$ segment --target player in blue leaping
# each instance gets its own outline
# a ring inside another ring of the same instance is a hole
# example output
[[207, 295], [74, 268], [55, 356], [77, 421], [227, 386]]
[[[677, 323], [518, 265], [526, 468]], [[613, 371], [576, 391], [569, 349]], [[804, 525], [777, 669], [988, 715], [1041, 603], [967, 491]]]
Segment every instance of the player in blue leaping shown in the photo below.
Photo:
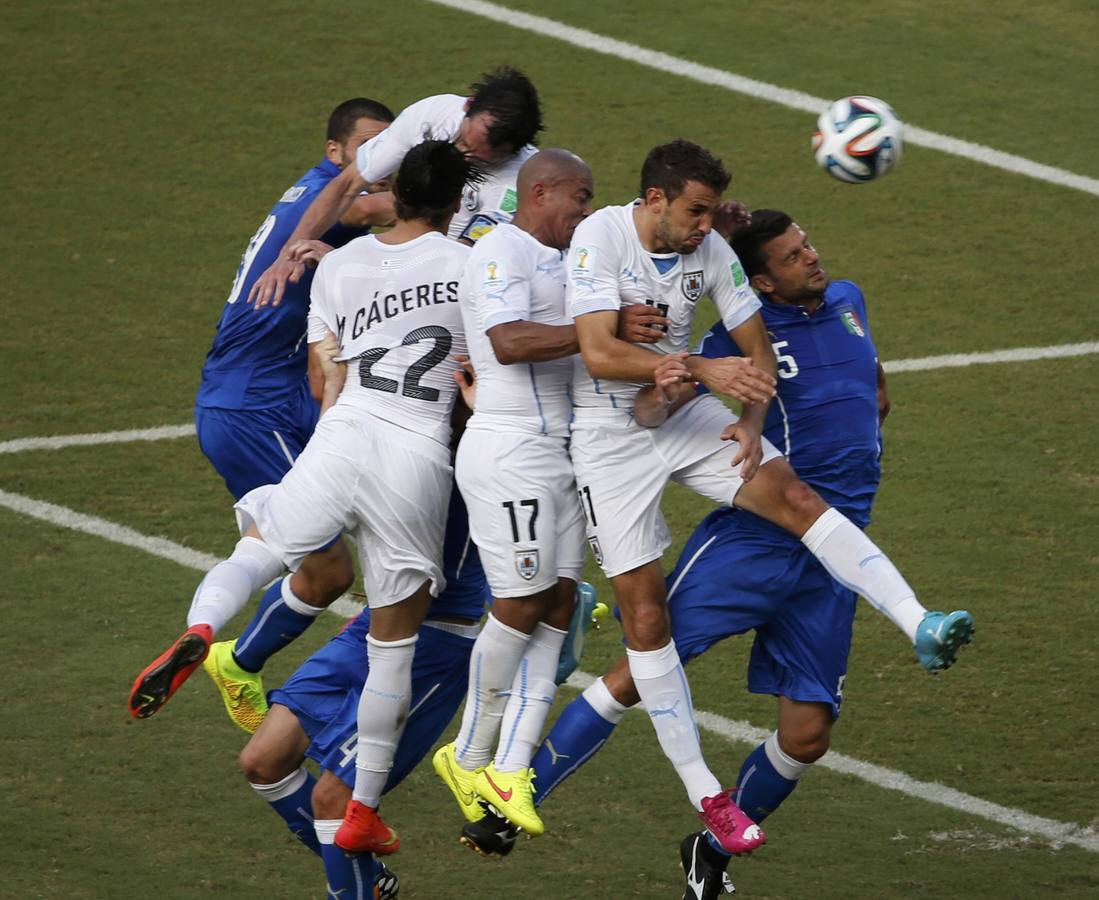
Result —
[[[692, 535], [667, 581], [673, 640], [685, 663], [726, 637], [756, 629], [748, 676], [749, 691], [779, 696], [778, 729], [744, 760], [733, 799], [757, 824], [781, 805], [810, 766], [828, 750], [832, 726], [840, 711], [857, 594], [835, 580], [796, 537], [748, 511], [725, 507], [709, 514]], [[863, 292], [852, 281], [829, 281], [805, 232], [785, 212], [757, 210], [750, 226], [737, 232], [732, 244], [762, 301], [762, 314], [778, 360], [779, 392], [767, 415], [764, 435], [784, 453], [801, 479], [860, 527], [866, 527], [880, 478], [881, 424], [890, 409], [886, 384], [870, 331]], [[534, 760], [538, 803], [602, 746], [626, 710], [639, 701], [624, 658], [563, 711]], [[883, 609], [907, 635], [921, 664], [932, 672], [950, 667], [960, 646], [971, 639], [974, 621], [968, 612], [926, 612], [901, 618]], [[683, 840], [680, 853], [687, 880], [684, 900], [711, 900], [731, 888], [725, 870], [729, 857], [701, 831]], [[670, 357], [644, 407], [638, 405], [639, 423], [656, 426], [704, 389], [681, 383], [687, 369]], [[464, 841], [484, 853], [508, 853], [516, 832], [489, 817], [466, 827]], [[720, 322], [706, 334], [699, 352], [711, 358], [742, 354]]]

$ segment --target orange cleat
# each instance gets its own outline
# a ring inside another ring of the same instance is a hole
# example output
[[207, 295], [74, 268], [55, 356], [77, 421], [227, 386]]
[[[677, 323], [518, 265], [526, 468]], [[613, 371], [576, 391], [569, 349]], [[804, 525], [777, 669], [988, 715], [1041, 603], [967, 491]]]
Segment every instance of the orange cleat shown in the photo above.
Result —
[[213, 637], [212, 627], [205, 623], [190, 628], [174, 642], [172, 646], [144, 669], [134, 683], [130, 694], [128, 708], [134, 718], [146, 718], [156, 713], [170, 698], [203, 661], [207, 656]]
[[398, 834], [385, 823], [378, 814], [377, 810], [355, 800], [350, 800], [347, 805], [344, 820], [335, 835], [334, 841], [337, 846], [346, 851], [355, 853], [368, 852], [381, 855], [391, 854], [399, 850], [400, 842]]

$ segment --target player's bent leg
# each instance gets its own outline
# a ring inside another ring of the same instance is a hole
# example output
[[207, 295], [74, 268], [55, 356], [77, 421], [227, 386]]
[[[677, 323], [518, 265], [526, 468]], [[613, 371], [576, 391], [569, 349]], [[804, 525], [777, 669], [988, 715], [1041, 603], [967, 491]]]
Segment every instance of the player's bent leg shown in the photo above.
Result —
[[129, 713], [136, 718], [145, 718], [154, 714], [163, 706], [206, 657], [213, 637], [213, 632], [209, 625], [201, 624], [189, 628], [163, 653], [151, 662], [137, 677], [131, 688], [128, 704]]
[[228, 714], [237, 725], [249, 734], [255, 733], [267, 714], [268, 706], [260, 674], [247, 671], [238, 664], [234, 655], [235, 641], [226, 641], [212, 644], [208, 657], [203, 661], [203, 668], [214, 682]]
[[915, 642], [916, 657], [924, 668], [933, 673], [950, 667], [955, 661], [957, 652], [962, 646], [971, 642], [975, 629], [972, 616], [968, 611], [958, 610], [948, 614], [940, 611], [927, 612], [917, 627]]

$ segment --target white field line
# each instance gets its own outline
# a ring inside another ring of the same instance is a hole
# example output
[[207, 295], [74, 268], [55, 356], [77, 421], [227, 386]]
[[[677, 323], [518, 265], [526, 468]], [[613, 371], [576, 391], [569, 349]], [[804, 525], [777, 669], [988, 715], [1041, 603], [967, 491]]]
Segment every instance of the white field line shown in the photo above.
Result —
[[[883, 363], [886, 372], [890, 374], [997, 363], [1012, 363], [1095, 354], [1099, 353], [1099, 342], [1084, 342], [1072, 344], [1020, 348], [964, 354], [953, 354], [887, 361]], [[107, 432], [15, 439], [0, 442], [0, 455], [33, 450], [52, 450], [70, 447], [179, 438], [193, 436], [196, 432], [193, 424]]]
[[[878, 766], [836, 753], [830, 753], [817, 765], [862, 779], [875, 785], [977, 816], [1058, 843], [1068, 843], [1099, 853], [1099, 836], [1092, 829], [1048, 819], [982, 800], [936, 783], [921, 782], [901, 772]], [[73, 510], [0, 490], [0, 505], [24, 515], [140, 550], [203, 573], [219, 561], [216, 557], [186, 547], [163, 538], [151, 537], [103, 519], [78, 513]], [[730, 720], [717, 714], [696, 709], [696, 719], [701, 727], [731, 742], [761, 743], [769, 733], [746, 722]], [[578, 670], [569, 680], [569, 685], [582, 690], [595, 680], [592, 675]], [[344, 614], [354, 614], [358, 609], [349, 601]]]
[[[713, 86], [815, 115], [824, 110], [831, 101], [735, 74], [601, 35], [547, 18], [522, 12], [481, 0], [428, 0], [437, 5], [480, 16], [505, 25], [562, 41], [571, 45]], [[904, 138], [908, 144], [927, 147], [1014, 173], [1099, 196], [1099, 180], [1042, 164], [988, 147], [907, 125]]]

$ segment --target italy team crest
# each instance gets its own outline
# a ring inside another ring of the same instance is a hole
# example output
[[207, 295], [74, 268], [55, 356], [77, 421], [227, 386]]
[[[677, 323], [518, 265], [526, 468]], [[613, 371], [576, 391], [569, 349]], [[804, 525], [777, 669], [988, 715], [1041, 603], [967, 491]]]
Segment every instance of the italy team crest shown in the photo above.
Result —
[[530, 581], [537, 575], [539, 569], [539, 554], [538, 550], [520, 550], [515, 552], [517, 573], [525, 580]]
[[693, 271], [691, 272], [685, 272], [682, 277], [682, 292], [687, 299], [692, 302], [697, 302], [703, 294], [704, 288], [704, 277], [702, 271]]
[[863, 338], [866, 336], [865, 330], [854, 311], [850, 310], [846, 310], [841, 313], [841, 318], [846, 329], [853, 335]]

